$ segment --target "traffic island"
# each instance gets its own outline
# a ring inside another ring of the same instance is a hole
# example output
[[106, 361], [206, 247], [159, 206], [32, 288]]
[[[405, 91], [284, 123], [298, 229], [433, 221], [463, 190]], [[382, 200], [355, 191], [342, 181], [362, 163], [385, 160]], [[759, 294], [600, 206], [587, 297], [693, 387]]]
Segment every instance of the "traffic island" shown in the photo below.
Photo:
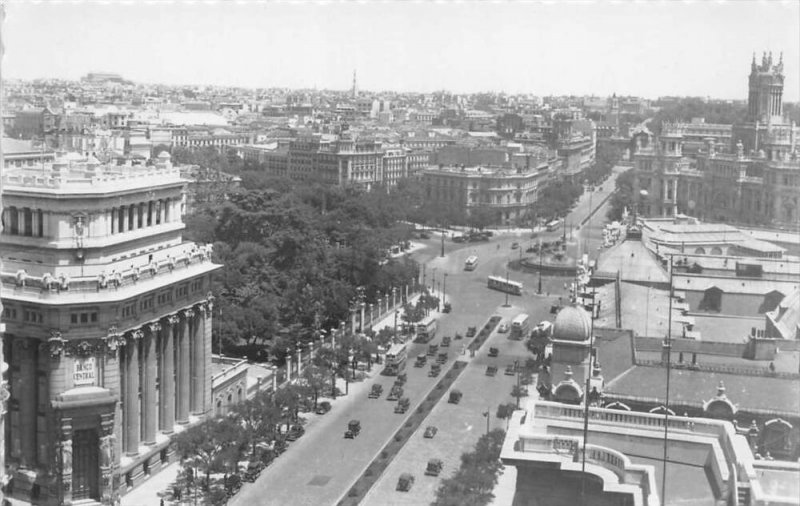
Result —
[[[456, 360], [413, 412], [376, 457], [369, 465], [348, 491], [347, 496], [338, 502], [338, 506], [357, 506], [365, 497], [413, 434], [417, 431], [429, 414], [460, 375], [466, 369], [467, 361]], [[502, 319], [498, 316], [492, 316], [468, 346], [476, 352], [486, 340]]]

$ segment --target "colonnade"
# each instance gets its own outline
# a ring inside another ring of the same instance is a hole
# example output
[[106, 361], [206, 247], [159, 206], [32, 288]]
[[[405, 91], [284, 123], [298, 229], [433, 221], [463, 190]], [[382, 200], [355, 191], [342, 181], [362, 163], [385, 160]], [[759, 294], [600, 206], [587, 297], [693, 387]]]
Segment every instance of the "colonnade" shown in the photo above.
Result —
[[211, 302], [205, 302], [146, 324], [125, 334], [125, 346], [120, 351], [120, 361], [122, 380], [122, 439], [123, 451], [128, 455], [136, 455], [140, 444], [151, 445], [155, 443], [157, 433], [172, 434], [175, 424], [188, 424], [190, 415], [201, 415], [209, 411], [211, 356], [208, 343], [211, 326]]

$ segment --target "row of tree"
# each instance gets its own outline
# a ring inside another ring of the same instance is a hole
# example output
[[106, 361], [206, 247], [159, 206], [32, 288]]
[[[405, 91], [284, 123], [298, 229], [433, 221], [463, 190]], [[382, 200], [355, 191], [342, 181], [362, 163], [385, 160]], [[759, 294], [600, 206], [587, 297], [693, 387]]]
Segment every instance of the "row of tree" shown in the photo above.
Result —
[[[505, 433], [502, 429], [496, 429], [480, 437], [474, 451], [462, 454], [460, 467], [452, 477], [443, 480], [436, 493], [436, 497], [431, 506], [484, 506], [490, 503], [494, 497], [492, 491], [497, 483], [502, 466], [500, 459]], [[484, 413], [486, 417], [491, 413]]]
[[[205, 193], [195, 200], [186, 221], [188, 239], [214, 244], [214, 260], [224, 265], [212, 288], [217, 296], [216, 332], [226, 353], [257, 358], [258, 351], [269, 345], [271, 356], [280, 359], [287, 347], [292, 350], [314, 339], [320, 330], [332, 328], [346, 320], [355, 305], [375, 303], [393, 289], [415, 284], [419, 276], [419, 265], [408, 258], [390, 258], [391, 247], [405, 247], [413, 235], [413, 228], [404, 224], [406, 200], [402, 192], [365, 191], [270, 177], [258, 166], [210, 150], [188, 151], [175, 149], [173, 153], [174, 162], [198, 164], [198, 189]], [[232, 190], [222, 178], [210, 178], [219, 167], [241, 178], [241, 187]]]

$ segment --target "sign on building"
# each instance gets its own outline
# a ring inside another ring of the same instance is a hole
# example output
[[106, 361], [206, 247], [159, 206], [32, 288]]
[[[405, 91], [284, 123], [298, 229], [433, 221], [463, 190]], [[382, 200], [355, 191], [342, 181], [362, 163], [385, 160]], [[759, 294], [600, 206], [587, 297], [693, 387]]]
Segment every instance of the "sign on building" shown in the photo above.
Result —
[[95, 357], [89, 357], [87, 358], [76, 359], [74, 363], [73, 382], [74, 386], [96, 385], [96, 366]]

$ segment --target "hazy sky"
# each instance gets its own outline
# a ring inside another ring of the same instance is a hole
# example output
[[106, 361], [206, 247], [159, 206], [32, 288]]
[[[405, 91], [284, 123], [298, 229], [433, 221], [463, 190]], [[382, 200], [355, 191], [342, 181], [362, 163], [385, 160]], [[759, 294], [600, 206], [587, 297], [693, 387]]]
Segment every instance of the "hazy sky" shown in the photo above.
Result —
[[207, 84], [271, 87], [349, 89], [354, 68], [361, 90], [431, 91], [441, 89], [462, 92], [495, 90], [515, 93], [556, 94], [691, 95], [745, 99], [752, 52], [773, 51], [775, 60], [783, 50], [786, 80], [785, 101], [800, 101], [800, 0], [682, 2], [678, 1], [512, 2], [320, 2], [142, 3], [33, 3], [10, 0], [3, 33], [6, 48], [3, 75], [10, 78], [54, 77], [76, 79], [90, 71], [116, 72], [137, 82], [176, 84]]

